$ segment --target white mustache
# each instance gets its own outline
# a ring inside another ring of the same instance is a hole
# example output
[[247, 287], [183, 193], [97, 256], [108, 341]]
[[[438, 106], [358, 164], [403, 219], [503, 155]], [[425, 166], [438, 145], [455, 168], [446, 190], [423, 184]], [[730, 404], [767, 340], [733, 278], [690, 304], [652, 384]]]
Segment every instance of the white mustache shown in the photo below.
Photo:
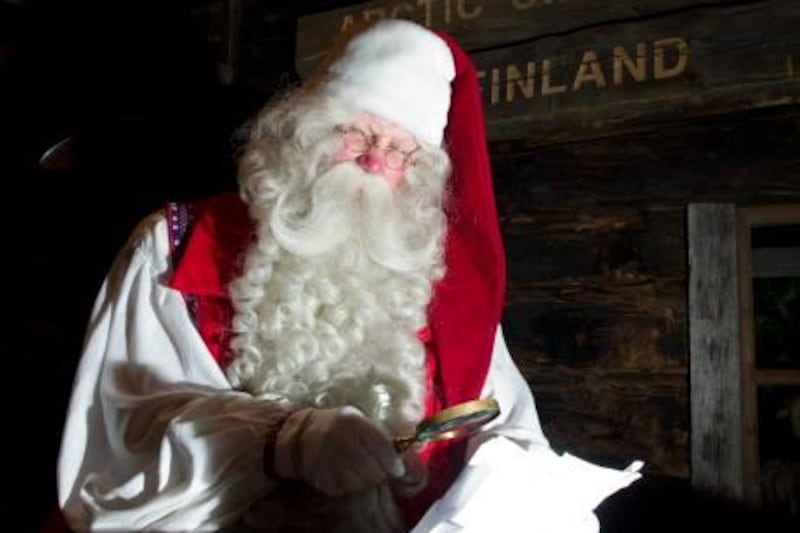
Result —
[[352, 162], [338, 163], [317, 177], [310, 188], [288, 190], [279, 197], [270, 216], [270, 227], [277, 242], [289, 252], [307, 258], [320, 256], [335, 249], [348, 241], [356, 241], [373, 261], [395, 271], [409, 272], [428, 262], [436, 242], [432, 241], [417, 248], [410, 246], [405, 235], [410, 222], [399, 207], [395, 190], [380, 176], [369, 174]]
[[270, 227], [277, 242], [291, 253], [304, 257], [312, 257], [321, 255], [340, 245], [350, 237], [352, 226], [351, 222], [357, 197], [367, 182], [367, 176], [357, 168], [349, 168], [343, 165], [336, 165], [315, 180], [310, 188], [290, 188], [279, 196], [270, 216]]

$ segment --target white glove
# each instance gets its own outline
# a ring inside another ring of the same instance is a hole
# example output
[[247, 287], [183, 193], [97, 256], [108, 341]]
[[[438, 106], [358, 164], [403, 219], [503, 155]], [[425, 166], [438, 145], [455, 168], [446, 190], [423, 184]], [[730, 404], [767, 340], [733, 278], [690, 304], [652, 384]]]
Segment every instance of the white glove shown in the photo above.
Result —
[[398, 477], [405, 475], [405, 465], [396, 452], [389, 436], [354, 407], [346, 406], [341, 408], [319, 409], [308, 408], [293, 414], [287, 419], [278, 435], [275, 453], [276, 472], [285, 478], [300, 478], [327, 495], [339, 495], [357, 492], [386, 480], [387, 476]]
[[394, 494], [399, 497], [406, 499], [410, 498], [417, 494], [426, 486], [428, 478], [428, 474], [426, 466], [422, 462], [417, 451], [422, 446], [414, 445], [403, 453], [402, 457], [405, 467], [405, 475], [389, 480], [389, 486]]

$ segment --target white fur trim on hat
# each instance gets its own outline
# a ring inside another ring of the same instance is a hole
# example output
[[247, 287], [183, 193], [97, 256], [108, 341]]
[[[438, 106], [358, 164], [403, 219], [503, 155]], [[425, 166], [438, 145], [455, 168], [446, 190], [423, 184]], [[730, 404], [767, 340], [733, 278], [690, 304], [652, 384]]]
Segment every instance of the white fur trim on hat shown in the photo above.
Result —
[[357, 109], [369, 112], [402, 126], [420, 139], [436, 145], [441, 145], [450, 103], [450, 84], [455, 74], [453, 58], [448, 45], [431, 31], [413, 22], [402, 20], [384, 20], [357, 35], [348, 43], [339, 57], [332, 62], [328, 70], [328, 80], [319, 88], [322, 92], [341, 100]]

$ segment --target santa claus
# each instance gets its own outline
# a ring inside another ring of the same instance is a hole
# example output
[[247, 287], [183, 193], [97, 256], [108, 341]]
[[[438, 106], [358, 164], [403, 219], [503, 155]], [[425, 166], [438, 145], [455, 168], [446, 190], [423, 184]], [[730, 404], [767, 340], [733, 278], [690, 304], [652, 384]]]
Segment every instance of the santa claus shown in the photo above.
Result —
[[[240, 166], [240, 195], [223, 195], [189, 204], [173, 204], [142, 222], [115, 263], [97, 299], [69, 407], [58, 470], [59, 505], [75, 530], [215, 530], [229, 527], [279, 531], [394, 531], [410, 529], [458, 476], [466, 459], [488, 439], [506, 438], [522, 449], [547, 448], [529, 389], [508, 354], [499, 326], [504, 287], [504, 261], [496, 216], [476, 73], [465, 53], [450, 39], [408, 21], [382, 21], [351, 39], [314, 81], [269, 105], [256, 117]], [[502, 414], [468, 439], [437, 442], [398, 453], [392, 439], [411, 433], [422, 419], [447, 407], [480, 397], [493, 397]]]

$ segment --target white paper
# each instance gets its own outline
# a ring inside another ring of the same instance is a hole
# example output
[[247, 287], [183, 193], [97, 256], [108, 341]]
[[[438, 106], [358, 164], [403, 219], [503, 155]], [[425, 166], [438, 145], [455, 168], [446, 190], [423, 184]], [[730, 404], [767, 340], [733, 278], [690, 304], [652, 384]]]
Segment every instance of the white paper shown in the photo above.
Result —
[[593, 510], [607, 497], [640, 478], [641, 461], [635, 461], [624, 470], [602, 467], [565, 453], [559, 456], [549, 448], [542, 447], [526, 450], [504, 437], [496, 437], [480, 446], [448, 492], [431, 507], [412, 533], [514, 533], [518, 532], [555, 533], [595, 533], [599, 531], [599, 524]]

